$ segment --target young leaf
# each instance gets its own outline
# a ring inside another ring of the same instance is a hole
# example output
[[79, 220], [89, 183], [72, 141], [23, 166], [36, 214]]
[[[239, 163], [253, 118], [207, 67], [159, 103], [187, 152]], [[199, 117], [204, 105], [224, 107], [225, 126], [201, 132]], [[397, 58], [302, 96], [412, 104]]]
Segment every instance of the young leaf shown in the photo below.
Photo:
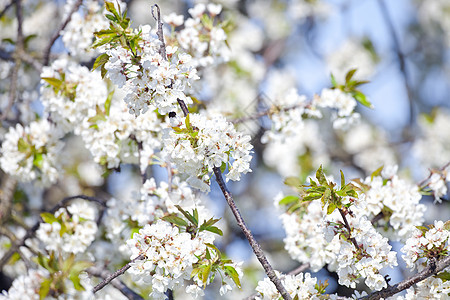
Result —
[[21, 137], [18, 141], [18, 151], [22, 153], [27, 153], [31, 150], [31, 146], [22, 138]]
[[301, 186], [302, 184], [301, 180], [297, 177], [288, 177], [284, 180], [284, 184], [288, 186], [290, 186], [296, 188]]
[[352, 96], [359, 102], [363, 105], [369, 108], [373, 108], [373, 106], [372, 104], [361, 91], [357, 90], [353, 90], [355, 91], [352, 91]]
[[109, 93], [105, 102], [105, 115], [108, 116], [109, 116], [111, 104], [112, 98], [114, 94], [114, 90]]
[[380, 176], [382, 171], [384, 167], [385, 166], [382, 166], [380, 167], [371, 174], [371, 179], [372, 181], [374, 177]]
[[241, 288], [241, 284], [240, 282], [239, 275], [235, 269], [234, 267], [227, 265], [224, 267], [225, 274], [231, 278], [238, 288]]
[[349, 83], [353, 76], [357, 70], [356, 67], [355, 69], [351, 69], [351, 70], [347, 72], [345, 79], [345, 82], [348, 83]]
[[39, 299], [45, 299], [48, 294], [50, 290], [50, 286], [52, 282], [52, 279], [50, 278], [45, 278], [41, 283], [41, 285], [39, 291]]
[[289, 195], [285, 197], [279, 201], [279, 205], [288, 205], [295, 202], [299, 200], [299, 196]]
[[337, 83], [336, 79], [332, 73], [330, 74], [331, 78], [331, 82], [333, 87], [337, 87], [338, 84]]
[[58, 91], [59, 91], [63, 82], [62, 80], [56, 78], [48, 77], [41, 77], [41, 79], [45, 81], [52, 86]]
[[188, 226], [188, 224], [185, 220], [181, 218], [176, 216], [177, 215], [168, 215], [161, 218], [161, 219], [168, 222], [178, 226], [180, 227], [184, 227]]
[[323, 174], [322, 164], [317, 171], [316, 174], [316, 178], [321, 185], [323, 185], [327, 184], [327, 181], [324, 172]]
[[52, 224], [53, 222], [57, 222], [58, 220], [53, 214], [46, 212], [44, 212], [40, 214], [41, 217], [45, 223]]
[[341, 189], [343, 189], [345, 185], [345, 181], [344, 172], [343, 174], [342, 170], [340, 170], [341, 180]]
[[175, 206], [189, 221], [197, 227], [198, 225], [198, 219], [194, 218], [194, 216], [187, 212], [178, 205], [175, 205]]
[[93, 70], [97, 69], [97, 68], [102, 66], [107, 63], [110, 57], [108, 54], [104, 53], [97, 57], [97, 59], [95, 61], [93, 66], [92, 69]]

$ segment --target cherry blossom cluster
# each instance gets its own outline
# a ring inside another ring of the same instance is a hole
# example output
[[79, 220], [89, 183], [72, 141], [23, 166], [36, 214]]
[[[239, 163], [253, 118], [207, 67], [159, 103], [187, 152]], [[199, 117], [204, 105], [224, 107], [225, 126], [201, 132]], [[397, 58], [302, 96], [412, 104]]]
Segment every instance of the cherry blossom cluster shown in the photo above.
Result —
[[113, 83], [126, 92], [124, 99], [128, 106], [130, 114], [137, 116], [150, 110], [158, 109], [159, 113], [166, 114], [172, 111], [177, 111], [178, 107], [177, 99], [182, 99], [187, 105], [192, 103], [191, 98], [186, 95], [194, 82], [198, 77], [195, 69], [191, 64], [191, 56], [181, 51], [177, 51], [177, 47], [169, 47], [166, 49], [167, 53], [167, 59], [161, 56], [160, 51], [161, 43], [151, 29], [150, 25], [145, 25], [135, 30], [134, 34], [139, 37], [139, 46], [134, 53], [131, 49], [109, 44], [99, 47], [100, 51], [108, 56], [108, 60], [104, 65], [106, 71], [106, 77], [110, 78]]
[[239, 180], [241, 175], [251, 171], [250, 167], [251, 153], [252, 146], [249, 142], [250, 136], [239, 133], [231, 123], [227, 122], [225, 118], [221, 116], [216, 116], [209, 118], [202, 114], [189, 114], [184, 123], [180, 123], [174, 130], [170, 129], [166, 130], [163, 139], [164, 146], [163, 151], [166, 158], [176, 166], [179, 171], [188, 175], [187, 181], [190, 185], [203, 191], [209, 191], [210, 178], [209, 175], [215, 167], [221, 168], [223, 166], [228, 167], [228, 172], [225, 177], [234, 181]]
[[320, 96], [315, 98], [315, 104], [319, 107], [326, 108], [330, 108], [336, 111], [332, 116], [333, 122], [333, 126], [336, 128], [345, 128], [346, 125], [352, 124], [359, 120], [360, 116], [359, 114], [354, 112], [357, 102], [351, 94], [344, 92], [339, 89], [323, 89]]
[[[137, 281], [143, 280], [151, 284], [152, 288], [152, 292], [149, 296], [153, 299], [165, 299], [164, 292], [168, 289], [173, 289], [174, 287], [184, 285], [184, 281], [191, 279], [194, 264], [207, 255], [207, 244], [211, 244], [215, 239], [212, 233], [205, 231], [200, 232], [194, 235], [187, 232], [180, 232], [179, 228], [159, 219], [152, 225], [147, 224], [137, 233], [134, 234], [132, 239], [128, 240], [127, 244], [132, 253], [130, 259], [134, 259], [141, 255], [145, 257], [132, 262], [129, 271]], [[185, 288], [187, 293], [202, 294], [201, 287], [203, 279], [199, 277], [201, 273], [196, 273], [197, 278], [194, 277], [194, 285], [198, 287], [193, 287], [189, 285]]]
[[[317, 290], [317, 278], [311, 277], [311, 273], [300, 273], [296, 275], [289, 275], [281, 274], [276, 271], [278, 277], [280, 277], [282, 283], [290, 295], [292, 299], [321, 299], [322, 293]], [[274, 284], [267, 277], [263, 280], [258, 282], [258, 286], [255, 288], [258, 293], [255, 299], [269, 299], [273, 300], [280, 299], [281, 297]]]
[[42, 281], [48, 277], [48, 273], [43, 270], [38, 270], [30, 269], [26, 275], [20, 275], [13, 281], [12, 285], [8, 291], [4, 291], [0, 295], [0, 299], [4, 300], [11, 299], [17, 300], [22, 299], [39, 299], [39, 295], [38, 292], [40, 289]]
[[[343, 229], [342, 223], [336, 223], [335, 218], [330, 218], [335, 221], [329, 221], [328, 225], [325, 230], [325, 237], [330, 243], [332, 239], [338, 238], [341, 239], [340, 248], [335, 250], [337, 263], [337, 273], [339, 277], [339, 283], [349, 287], [356, 288], [356, 283], [358, 283], [360, 278], [364, 278], [367, 286], [373, 290], [380, 290], [388, 286], [384, 277], [380, 272], [383, 268], [397, 266], [396, 252], [391, 251], [392, 246], [388, 244], [389, 240], [377, 232], [369, 220], [365, 217], [358, 216], [352, 217], [347, 214], [347, 220], [351, 229], [351, 234], [347, 235], [346, 229]], [[356, 240], [357, 247], [349, 240], [352, 239]], [[348, 237], [343, 240], [343, 236]]]
[[367, 177], [364, 182], [365, 188], [369, 188], [361, 196], [361, 202], [364, 204], [358, 212], [366, 216], [370, 219], [380, 215], [384, 216], [377, 223], [377, 227], [381, 233], [390, 239], [404, 241], [414, 231], [416, 226], [422, 225], [426, 208], [424, 204], [419, 203], [422, 197], [420, 192], [418, 186], [399, 178], [396, 174], [397, 166], [393, 166], [384, 168], [380, 176], [375, 176]]
[[102, 110], [97, 110], [97, 114], [93, 117], [87, 120], [88, 126], [84, 126], [80, 134], [86, 146], [94, 157], [94, 161], [109, 168], [117, 168], [122, 163], [138, 163], [143, 173], [151, 161], [151, 159], [155, 152], [160, 149], [161, 145], [159, 138], [159, 133], [161, 129], [161, 122], [156, 113], [152, 111], [136, 117], [129, 114], [125, 103], [116, 98], [114, 98], [109, 109], [108, 115]]
[[34, 181], [43, 186], [48, 186], [57, 181], [61, 170], [60, 152], [65, 144], [60, 140], [61, 134], [57, 128], [45, 119], [35, 121], [24, 127], [20, 123], [14, 127], [10, 127], [8, 131], [5, 135], [1, 147], [0, 165], [3, 171], [17, 178], [21, 181], [26, 182]]
[[[226, 43], [227, 36], [225, 31], [222, 27], [226, 24], [216, 18], [221, 12], [222, 6], [219, 4], [210, 3], [206, 5], [201, 2], [188, 10], [191, 18], [184, 20], [184, 16], [173, 13], [163, 17], [164, 22], [172, 27], [171, 35], [167, 37], [168, 41], [168, 45], [174, 46], [178, 46], [185, 52], [190, 54], [193, 58], [192, 63], [195, 67], [204, 67], [214, 64], [218, 64], [228, 60], [230, 55], [230, 51]], [[175, 28], [184, 25], [181, 30], [175, 31]]]
[[[317, 272], [327, 264], [330, 270], [336, 270], [336, 254], [334, 251], [340, 247], [339, 239], [333, 239], [328, 243], [323, 233], [325, 229], [325, 224], [323, 221], [324, 215], [320, 201], [313, 201], [300, 213], [284, 213], [280, 215], [286, 235], [283, 241], [288, 252], [291, 258], [302, 263], [309, 263], [312, 271]], [[282, 197], [281, 193], [275, 199], [275, 205], [277, 206]]]
[[405, 260], [407, 267], [413, 270], [417, 267], [420, 271], [423, 267], [422, 263], [429, 263], [429, 259], [434, 259], [442, 255], [448, 255], [449, 247], [448, 241], [450, 236], [449, 225], [441, 221], [435, 221], [434, 226], [430, 226], [430, 228], [420, 227], [414, 231], [410, 238], [407, 239], [405, 245], [401, 250], [405, 254], [401, 257]]
[[45, 113], [49, 115], [52, 121], [57, 124], [59, 128], [66, 132], [74, 131], [78, 134], [83, 127], [89, 127], [88, 119], [97, 115], [97, 107], [103, 108], [107, 99], [108, 93], [106, 84], [102, 79], [99, 72], [92, 72], [87, 68], [82, 66], [66, 57], [63, 57], [54, 61], [51, 66], [44, 67], [41, 74], [41, 99], [44, 106]]
[[304, 127], [304, 118], [311, 117], [321, 118], [322, 116], [321, 112], [314, 107], [314, 103], [308, 102], [306, 96], [302, 95], [299, 95], [296, 89], [289, 89], [284, 96], [276, 99], [276, 107], [273, 107], [274, 112], [270, 114], [271, 124], [271, 129], [266, 131], [261, 138], [261, 142], [266, 143], [269, 141], [278, 141], [286, 139], [290, 137], [298, 135], [300, 130], [301, 132]]
[[72, 253], [83, 253], [90, 244], [94, 241], [97, 230], [97, 225], [95, 221], [96, 210], [90, 202], [82, 201], [77, 201], [65, 208], [60, 208], [55, 214], [45, 213], [42, 215], [44, 222], [40, 226], [36, 233], [36, 237], [44, 243], [46, 251], [54, 251], [67, 254]]
[[168, 183], [164, 182], [160, 182], [158, 187], [154, 178], [147, 179], [138, 192], [134, 192], [130, 197], [124, 198], [119, 201], [113, 198], [107, 202], [108, 209], [105, 218], [105, 222], [107, 230], [106, 237], [109, 239], [118, 243], [119, 250], [124, 253], [129, 253], [120, 243], [124, 244], [135, 228], [140, 228], [148, 224], [151, 224], [162, 217], [167, 213], [177, 213], [178, 211], [174, 205], [182, 205], [185, 209], [197, 208], [201, 215], [205, 215], [209, 216], [210, 214], [204, 207], [196, 204], [198, 200], [186, 182], [180, 180], [176, 175], [172, 180], [170, 188]]
[[[72, 14], [70, 21], [62, 32], [62, 40], [65, 46], [72, 56], [76, 57], [83, 61], [86, 61], [90, 59], [96, 54], [91, 47], [93, 40], [93, 33], [102, 29], [106, 29], [108, 26], [108, 22], [103, 16], [103, 8], [98, 1], [92, 0], [83, 1], [82, 11], [78, 11]], [[70, 10], [74, 4], [73, 1], [67, 1], [66, 6], [67, 6], [66, 10]]]
[[418, 283], [414, 286], [406, 290], [406, 296], [398, 296], [394, 298], [397, 300], [405, 300], [428, 299], [436, 299], [443, 300], [447, 299], [450, 292], [450, 281], [439, 278], [433, 276], [426, 279]]

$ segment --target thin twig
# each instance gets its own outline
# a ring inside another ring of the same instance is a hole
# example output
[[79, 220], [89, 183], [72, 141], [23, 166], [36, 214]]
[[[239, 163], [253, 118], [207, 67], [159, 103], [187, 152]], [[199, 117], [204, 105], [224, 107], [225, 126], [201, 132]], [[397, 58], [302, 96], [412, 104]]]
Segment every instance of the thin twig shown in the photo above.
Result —
[[360, 298], [361, 299], [371, 300], [375, 300], [383, 298], [385, 299], [398, 293], [410, 287], [415, 284], [428, 278], [442, 271], [450, 265], [450, 256], [448, 256], [443, 259], [437, 262], [435, 265], [431, 264], [426, 268], [420, 272], [403, 281], [392, 286], [389, 286], [381, 291], [375, 292], [367, 296]]
[[245, 223], [234, 201], [232, 196], [227, 187], [223, 179], [221, 171], [219, 167], [214, 167], [213, 171], [215, 175], [217, 183], [218, 183], [227, 202], [234, 215], [239, 226], [248, 240], [251, 247], [257, 258], [260, 262], [264, 269], [269, 279], [273, 282], [277, 289], [280, 293], [283, 299], [292, 299], [282, 284], [280, 279], [276, 275], [272, 267], [268, 261], [258, 242], [256, 241], [251, 232]]
[[6, 222], [9, 218], [10, 217], [13, 198], [13, 193], [14, 193], [17, 182], [17, 180], [10, 176], [6, 174], [5, 173], [2, 179], [2, 183], [0, 193], [0, 225]]
[[143, 255], [139, 255], [139, 256], [135, 258], [129, 262], [124, 266], [108, 276], [100, 283], [96, 286], [94, 287], [93, 292], [94, 294], [103, 288], [113, 280], [119, 276], [123, 274], [131, 267], [131, 263], [134, 263], [135, 261], [144, 259], [146, 257]]
[[[111, 285], [113, 286], [129, 299], [136, 300], [140, 300], [144, 299], [138, 294], [132, 290], [121, 281], [118, 279], [114, 280], [112, 280]], [[97, 266], [87, 268], [86, 272], [91, 275], [105, 279], [107, 278], [111, 275], [108, 271], [101, 268]]]
[[83, 1], [84, 0], [77, 0], [77, 1], [74, 5], [64, 21], [57, 30], [51, 39], [44, 52], [43, 66], [47, 66], [49, 63], [51, 49], [56, 40], [60, 37], [61, 31], [65, 29], [66, 25], [67, 26], [71, 19], [73, 14], [78, 10], [81, 5]]
[[[162, 59], [167, 60], [166, 49], [163, 32], [163, 23], [161, 22], [160, 9], [158, 5], [156, 4], [154, 4], [151, 9], [152, 15], [155, 20], [157, 23], [157, 34], [158, 38], [161, 43], [160, 48], [160, 55], [164, 58]], [[155, 18], [154, 9], [156, 6], [157, 15]]]
[[[12, 244], [7, 253], [4, 254], [0, 261], [0, 270], [2, 270], [4, 266], [9, 260], [14, 253], [21, 247], [25, 245], [25, 241], [30, 238], [34, 236], [35, 233], [38, 229], [43, 220], [40, 218], [26, 233], [20, 240]], [[53, 214], [59, 209], [67, 205], [68, 202], [75, 199], [81, 199], [93, 202], [98, 204], [104, 207], [106, 206], [105, 202], [101, 200], [96, 198], [83, 195], [78, 195], [76, 196], [66, 197], [50, 210], [48, 212]]]
[[413, 92], [410, 84], [410, 80], [409, 75], [407, 71], [406, 61], [405, 56], [401, 50], [400, 45], [399, 39], [396, 32], [391, 19], [384, 0], [377, 0], [383, 17], [384, 18], [393, 41], [394, 47], [399, 63], [400, 70], [403, 76], [404, 83], [409, 103], [409, 125], [412, 126], [414, 122], [415, 118], [414, 111], [414, 107]]
[[[6, 119], [13, 105], [17, 95], [18, 72], [21, 66], [21, 61], [17, 54], [14, 58], [14, 66], [11, 73], [10, 86], [8, 102], [7, 106], [2, 113], [0, 117], [0, 122]], [[17, 35], [15, 48], [14, 52], [17, 53], [23, 52], [23, 23], [22, 4], [22, 0], [15, 0], [16, 12], [16, 16], [18, 25], [17, 30]]]
[[0, 19], [1, 19], [8, 9], [13, 5], [14, 1], [10, 1], [12, 2], [8, 3], [0, 13]]

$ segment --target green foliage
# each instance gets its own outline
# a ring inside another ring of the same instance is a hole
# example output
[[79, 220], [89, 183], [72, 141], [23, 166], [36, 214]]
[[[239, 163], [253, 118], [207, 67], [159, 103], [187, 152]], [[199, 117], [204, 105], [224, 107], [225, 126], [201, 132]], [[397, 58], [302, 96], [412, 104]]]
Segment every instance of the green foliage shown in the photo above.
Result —
[[[198, 262], [193, 265], [193, 270], [191, 273], [191, 278], [197, 276], [202, 281], [203, 287], [206, 287], [208, 281], [213, 281], [217, 272], [221, 276], [227, 276], [233, 280], [237, 287], [241, 288], [241, 285], [238, 272], [236, 270], [231, 264], [232, 262], [231, 260], [222, 258], [222, 254], [218, 248], [212, 244], [206, 244], [207, 248], [204, 257], [200, 258]], [[225, 284], [223, 280], [221, 284]]]
[[170, 223], [189, 233], [194, 236], [200, 232], [204, 231], [208, 231], [222, 236], [223, 232], [217, 227], [212, 225], [217, 223], [220, 219], [216, 219], [212, 218], [200, 224], [199, 223], [198, 209], [193, 209], [192, 213], [186, 211], [178, 205], [175, 205], [176, 207], [184, 217], [184, 219], [173, 213], [165, 216], [161, 219]]
[[342, 171], [340, 172], [341, 176], [340, 181], [341, 181], [340, 188], [337, 188], [336, 184], [327, 180], [321, 165], [315, 175], [316, 180], [311, 179], [309, 185], [303, 185], [300, 179], [295, 177], [289, 177], [285, 179], [285, 184], [297, 190], [299, 194], [298, 196], [287, 196], [280, 200], [278, 204], [288, 206], [287, 212], [291, 213], [298, 210], [310, 201], [321, 199], [322, 206], [327, 206], [327, 213], [331, 214], [336, 208], [341, 209], [343, 206], [343, 198], [348, 197], [352, 197], [357, 198], [358, 196], [357, 192], [362, 190], [351, 182], [346, 184], [344, 175]]
[[81, 284], [79, 276], [81, 272], [93, 265], [93, 263], [85, 261], [75, 261], [75, 254], [70, 254], [67, 258], [63, 258], [61, 254], [57, 255], [52, 251], [49, 256], [45, 256], [39, 253], [36, 259], [35, 259], [38, 264], [49, 272], [49, 278], [43, 279], [39, 292], [40, 299], [45, 299], [47, 295], [51, 294], [53, 296], [67, 294], [66, 280], [69, 279], [77, 291], [81, 291], [85, 290]]
[[331, 78], [332, 85], [334, 89], [339, 89], [344, 92], [352, 95], [354, 99], [361, 103], [363, 105], [369, 108], [373, 108], [373, 106], [367, 98], [364, 93], [357, 89], [361, 85], [368, 83], [370, 81], [362, 81], [354, 80], [353, 77], [357, 69], [352, 69], [347, 72], [345, 79], [345, 84], [338, 84], [332, 73]]
[[[105, 7], [108, 13], [104, 16], [110, 21], [108, 29], [98, 31], [94, 33], [96, 40], [92, 46], [92, 48], [96, 48], [108, 44], [112, 47], [120, 46], [130, 51], [132, 55], [135, 59], [138, 58], [138, 52], [142, 50], [139, 44], [141, 37], [140, 32], [135, 33], [131, 27], [131, 22], [129, 18], [127, 18], [127, 11], [122, 13], [119, 6], [118, 10], [115, 9], [114, 3], [106, 1], [105, 3]], [[106, 70], [104, 66], [108, 61], [110, 57], [106, 54], [101, 54], [94, 62], [93, 70], [100, 68], [102, 79], [106, 74]], [[137, 62], [138, 60], [131, 60]]]

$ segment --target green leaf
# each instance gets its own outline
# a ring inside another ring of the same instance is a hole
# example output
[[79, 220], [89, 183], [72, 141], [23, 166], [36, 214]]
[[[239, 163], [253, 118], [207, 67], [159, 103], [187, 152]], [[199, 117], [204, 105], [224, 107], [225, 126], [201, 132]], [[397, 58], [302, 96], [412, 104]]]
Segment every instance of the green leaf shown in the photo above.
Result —
[[198, 225], [198, 219], [194, 218], [194, 216], [187, 212], [178, 205], [175, 205], [175, 206], [189, 221], [197, 227]]
[[206, 287], [207, 282], [209, 275], [210, 275], [212, 266], [210, 265], [206, 265], [203, 269], [201, 274], [202, 278], [202, 282], [204, 287]]
[[241, 288], [241, 285], [238, 272], [236, 271], [234, 267], [227, 265], [224, 267], [225, 274], [231, 278], [238, 288]]
[[33, 165], [37, 167], [38, 168], [42, 168], [43, 164], [43, 154], [41, 153], [35, 153], [33, 159]]
[[22, 153], [27, 153], [31, 150], [31, 146], [22, 138], [21, 137], [18, 141], [18, 151]]
[[352, 96], [359, 102], [363, 105], [369, 108], [373, 108], [373, 106], [372, 104], [361, 91], [357, 90], [353, 90], [355, 91], [352, 91]]
[[341, 184], [341, 189], [344, 188], [345, 184], [345, 179], [344, 174], [342, 170], [340, 170]]
[[52, 282], [52, 279], [50, 278], [45, 278], [41, 283], [41, 285], [39, 291], [39, 299], [45, 299], [48, 294], [50, 290], [50, 286]]
[[316, 178], [321, 185], [326, 185], [327, 183], [327, 181], [324, 172], [323, 174], [322, 164], [317, 171], [316, 174]]
[[105, 44], [107, 44], [120, 38], [116, 36], [112, 36], [103, 39], [99, 39], [94, 42], [92, 46], [94, 49]]
[[105, 14], [105, 17], [111, 21], [114, 22], [118, 22], [117, 18], [113, 15], [107, 14]]
[[41, 77], [41, 79], [45, 81], [52, 86], [57, 90], [59, 91], [60, 90], [63, 83], [63, 81], [59, 79], [51, 77]]
[[371, 179], [372, 181], [374, 177], [380, 176], [384, 167], [385, 166], [382, 166], [380, 167], [373, 172], [372, 173], [371, 175]]
[[95, 61], [93, 66], [92, 69], [93, 70], [98, 69], [96, 68], [101, 67], [105, 65], [108, 61], [110, 57], [108, 54], [104, 53], [97, 57], [97, 59]]
[[45, 223], [52, 224], [54, 222], [58, 222], [58, 220], [52, 213], [46, 212], [44, 212], [40, 214], [41, 217]]
[[330, 74], [331, 78], [331, 82], [333, 87], [337, 87], [338, 85], [336, 79], [332, 73]]
[[106, 10], [112, 13], [117, 19], [118, 20], [122, 19], [121, 18], [121, 17], [118, 13], [115, 7], [113, 2], [111, 2], [105, 1], [105, 6]]
[[306, 201], [310, 201], [322, 198], [322, 194], [318, 193], [311, 193], [307, 195], [301, 200]]
[[295, 202], [299, 200], [299, 196], [289, 195], [285, 197], [279, 201], [279, 205], [288, 205]]
[[301, 180], [297, 177], [288, 177], [284, 180], [284, 184], [288, 186], [290, 186], [296, 188], [302, 186], [302, 184]]
[[327, 209], [327, 213], [328, 215], [334, 212], [335, 209], [337, 208], [335, 204], [330, 202], [328, 205]]
[[93, 263], [88, 261], [76, 261], [71, 267], [70, 271], [70, 275], [74, 275], [78, 276], [80, 273], [93, 265]]
[[345, 82], [348, 83], [349, 83], [353, 76], [357, 70], [356, 67], [355, 69], [351, 69], [351, 70], [347, 72], [345, 79]]
[[446, 271], [444, 271], [440, 273], [434, 276], [434, 277], [442, 279], [444, 282], [449, 281], [450, 281], [450, 272]]
[[192, 128], [190, 122], [190, 115], [188, 114], [185, 119], [186, 130], [187, 128], [189, 132], [192, 132]]
[[223, 236], [223, 234], [222, 230], [217, 227], [213, 226], [207, 226], [209, 227], [205, 227], [204, 230], [217, 234], [221, 236]]
[[227, 167], [227, 163], [226, 162], [222, 162], [221, 167], [220, 166], [221, 173], [224, 173]]
[[109, 116], [110, 112], [111, 102], [114, 94], [114, 90], [109, 93], [105, 102], [105, 115], [108, 116]]
[[188, 226], [188, 224], [185, 220], [181, 218], [176, 216], [177, 215], [168, 215], [161, 218], [161, 219], [167, 222], [169, 222], [180, 227], [184, 227]]

